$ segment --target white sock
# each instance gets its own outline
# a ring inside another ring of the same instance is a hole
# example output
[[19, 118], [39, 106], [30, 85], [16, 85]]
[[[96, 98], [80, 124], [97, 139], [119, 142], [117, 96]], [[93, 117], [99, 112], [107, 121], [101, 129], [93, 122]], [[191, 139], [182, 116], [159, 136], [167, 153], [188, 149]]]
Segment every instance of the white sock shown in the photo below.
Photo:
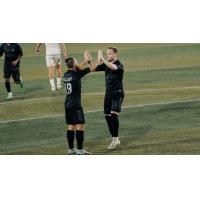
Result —
[[55, 84], [54, 79], [50, 79], [50, 82], [51, 88], [55, 88]]
[[57, 78], [57, 86], [61, 86], [61, 81], [62, 79], [61, 78]]
[[113, 141], [118, 141], [120, 139], [117, 137], [113, 137]]

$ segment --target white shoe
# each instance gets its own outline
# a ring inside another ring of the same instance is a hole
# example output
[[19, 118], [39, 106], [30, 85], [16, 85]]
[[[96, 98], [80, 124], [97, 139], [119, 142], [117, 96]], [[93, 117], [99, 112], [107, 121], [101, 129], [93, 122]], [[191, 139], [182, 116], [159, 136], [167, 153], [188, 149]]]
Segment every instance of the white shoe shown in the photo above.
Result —
[[57, 88], [58, 90], [62, 88], [62, 85], [58, 85]]
[[55, 86], [54, 88], [53, 86], [51, 89], [52, 92], [55, 92], [56, 90]]
[[109, 150], [116, 149], [117, 146], [120, 145], [120, 140], [118, 139], [113, 139], [111, 143], [108, 147]]
[[68, 149], [68, 155], [73, 155], [77, 153], [75, 149]]
[[82, 149], [81, 150], [77, 150], [76, 154], [79, 155], [91, 155], [91, 153], [86, 151], [87, 150]]
[[13, 98], [13, 95], [11, 91], [9, 94], [8, 92], [8, 95], [6, 99], [10, 100], [11, 99]]

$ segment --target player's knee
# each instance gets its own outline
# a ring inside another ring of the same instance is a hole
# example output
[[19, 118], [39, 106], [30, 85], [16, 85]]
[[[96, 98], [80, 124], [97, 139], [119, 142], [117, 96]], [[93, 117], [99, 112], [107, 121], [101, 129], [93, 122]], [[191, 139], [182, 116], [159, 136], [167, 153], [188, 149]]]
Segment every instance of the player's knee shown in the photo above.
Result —
[[77, 126], [77, 130], [79, 130], [84, 131], [85, 129], [85, 124], [78, 124]]
[[61, 70], [61, 65], [56, 65], [56, 69], [58, 70]]
[[68, 125], [68, 128], [66, 129], [73, 131], [77, 130], [76, 129], [76, 126], [74, 125]]

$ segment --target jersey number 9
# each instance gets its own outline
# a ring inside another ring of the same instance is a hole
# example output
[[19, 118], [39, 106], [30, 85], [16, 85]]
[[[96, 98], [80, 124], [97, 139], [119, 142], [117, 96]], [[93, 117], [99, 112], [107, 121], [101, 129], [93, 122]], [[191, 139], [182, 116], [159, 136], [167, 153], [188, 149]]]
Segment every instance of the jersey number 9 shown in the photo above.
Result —
[[72, 84], [71, 83], [67, 83], [66, 86], [66, 92], [68, 95], [72, 93]]

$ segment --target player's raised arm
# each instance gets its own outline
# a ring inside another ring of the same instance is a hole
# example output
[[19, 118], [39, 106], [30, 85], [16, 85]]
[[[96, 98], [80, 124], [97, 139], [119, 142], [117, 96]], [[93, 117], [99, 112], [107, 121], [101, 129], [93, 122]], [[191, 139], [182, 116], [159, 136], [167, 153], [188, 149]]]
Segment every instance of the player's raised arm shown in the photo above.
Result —
[[90, 62], [89, 64], [91, 71], [96, 71], [94, 72], [101, 71], [105, 71], [106, 67], [106, 66], [102, 61], [100, 58], [99, 53], [98, 51], [98, 58], [96, 63], [94, 63]]
[[36, 46], [35, 53], [38, 54], [39, 54], [41, 45], [43, 43], [38, 43]]
[[64, 43], [59, 43], [60, 48], [62, 51], [64, 58], [65, 59], [67, 59], [67, 52], [66, 47]]
[[99, 50], [98, 53], [98, 57], [106, 66], [112, 70], [117, 70], [118, 69], [117, 65], [113, 64], [113, 63], [106, 60], [103, 56], [103, 54], [101, 50]]
[[79, 64], [76, 65], [76, 68], [79, 70], [85, 69], [83, 68], [87, 65], [90, 65], [91, 61], [92, 57], [91, 59], [91, 54], [87, 51], [85, 51], [83, 56], [84, 58], [83, 62]]

